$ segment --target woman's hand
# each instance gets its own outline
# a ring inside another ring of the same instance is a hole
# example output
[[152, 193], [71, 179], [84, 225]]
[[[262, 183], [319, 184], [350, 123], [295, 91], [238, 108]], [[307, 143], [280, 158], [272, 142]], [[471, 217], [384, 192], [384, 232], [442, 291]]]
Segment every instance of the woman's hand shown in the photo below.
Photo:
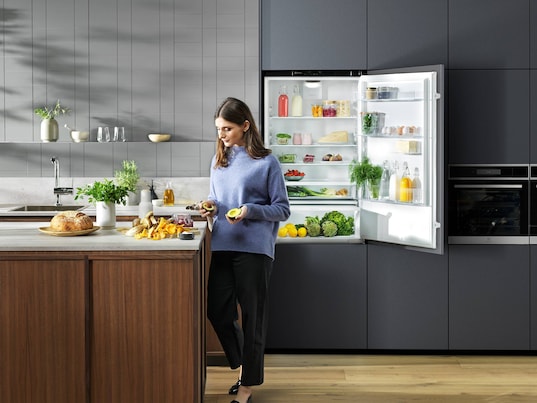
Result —
[[241, 221], [242, 221], [242, 219], [246, 217], [247, 211], [247, 207], [245, 206], [241, 206], [240, 209], [241, 210], [240, 214], [236, 216], [233, 218], [228, 217], [226, 213], [226, 220], [231, 224], [235, 224]]
[[217, 208], [215, 203], [211, 200], [208, 200], [200, 202], [199, 207], [200, 215], [204, 218], [208, 217], [212, 217], [216, 214]]

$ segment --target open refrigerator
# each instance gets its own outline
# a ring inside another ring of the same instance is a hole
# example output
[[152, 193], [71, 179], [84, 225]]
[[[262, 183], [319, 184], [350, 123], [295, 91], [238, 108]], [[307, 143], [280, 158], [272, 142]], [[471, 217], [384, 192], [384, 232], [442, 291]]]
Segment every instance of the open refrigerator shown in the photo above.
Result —
[[[443, 253], [444, 238], [443, 213], [444, 207], [443, 66], [436, 65], [381, 71], [264, 71], [263, 76], [261, 125], [265, 143], [279, 160], [285, 177], [292, 210], [291, 221], [298, 223], [309, 215], [322, 216], [325, 212], [336, 210], [355, 217], [355, 239], [384, 242], [435, 253]], [[368, 186], [358, 186], [351, 179], [350, 167], [367, 158], [373, 166], [379, 166], [383, 171], [383, 182], [373, 190]], [[329, 241], [344, 242], [343, 237]], [[410, 177], [403, 180], [405, 170]]]

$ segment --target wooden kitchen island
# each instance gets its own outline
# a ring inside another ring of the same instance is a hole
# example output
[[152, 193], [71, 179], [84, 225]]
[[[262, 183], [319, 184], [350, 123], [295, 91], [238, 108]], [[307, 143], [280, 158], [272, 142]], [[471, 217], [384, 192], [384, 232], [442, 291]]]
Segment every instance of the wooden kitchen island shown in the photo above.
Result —
[[127, 237], [115, 230], [107, 231], [100, 230], [88, 235], [72, 237], [55, 237], [38, 232], [38, 228], [49, 223], [0, 223], [0, 401], [12, 403], [133, 403], [202, 402], [205, 383], [205, 296], [204, 288], [205, 223], [195, 223], [202, 233], [193, 240], [165, 239], [160, 241], [142, 240]]

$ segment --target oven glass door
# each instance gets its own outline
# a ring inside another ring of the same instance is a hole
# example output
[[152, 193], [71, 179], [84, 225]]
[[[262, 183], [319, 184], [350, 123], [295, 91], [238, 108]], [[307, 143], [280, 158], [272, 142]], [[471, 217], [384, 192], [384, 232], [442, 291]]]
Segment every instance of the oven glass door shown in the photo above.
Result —
[[528, 243], [528, 180], [500, 180], [486, 181], [459, 180], [451, 182], [449, 192], [449, 235], [450, 243]]

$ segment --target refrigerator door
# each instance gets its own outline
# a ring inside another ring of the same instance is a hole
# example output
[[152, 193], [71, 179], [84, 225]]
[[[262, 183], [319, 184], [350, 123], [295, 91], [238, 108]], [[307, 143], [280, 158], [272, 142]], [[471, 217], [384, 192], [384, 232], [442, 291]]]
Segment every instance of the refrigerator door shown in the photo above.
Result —
[[[369, 73], [360, 77], [358, 111], [359, 116], [358, 153], [361, 159], [367, 156], [373, 165], [388, 166], [391, 172], [390, 179], [391, 191], [380, 197], [367, 192], [360, 192], [360, 234], [363, 239], [400, 244], [410, 248], [442, 254], [444, 246], [444, 228], [443, 221], [444, 191], [443, 90], [443, 66], [426, 66], [401, 70]], [[409, 178], [403, 178], [405, 170]]]

